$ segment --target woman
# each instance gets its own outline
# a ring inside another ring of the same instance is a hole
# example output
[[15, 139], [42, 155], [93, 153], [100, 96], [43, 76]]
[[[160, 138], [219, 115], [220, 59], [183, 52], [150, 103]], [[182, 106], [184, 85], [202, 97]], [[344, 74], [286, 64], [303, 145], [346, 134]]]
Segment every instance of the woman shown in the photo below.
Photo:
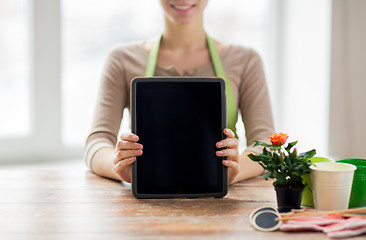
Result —
[[[215, 70], [211, 62], [212, 54], [208, 47], [208, 38], [203, 26], [203, 12], [209, 0], [160, 0], [164, 13], [165, 27], [161, 38], [117, 47], [109, 55], [105, 68], [91, 132], [87, 140], [85, 155], [86, 163], [94, 173], [109, 178], [131, 182], [131, 165], [137, 157], [143, 154], [143, 146], [138, 143], [138, 136], [131, 133], [122, 133], [118, 142], [116, 141], [124, 107], [129, 107], [129, 88], [131, 80], [137, 76], [144, 76], [149, 55], [156, 48], [158, 53], [156, 63], [154, 67], [155, 75], [164, 76], [215, 76]], [[214, 40], [214, 46], [220, 56], [226, 77], [232, 90], [233, 104], [236, 109], [240, 109], [246, 130], [247, 143], [251, 144], [256, 140], [267, 139], [274, 131], [271, 111], [266, 83], [260, 58], [257, 53], [250, 49], [238, 46], [227, 45]], [[227, 128], [223, 131], [227, 138], [217, 143], [215, 147], [222, 148], [217, 152], [217, 156], [224, 156], [228, 158], [222, 162], [229, 170], [229, 184], [253, 177], [263, 173], [263, 167], [252, 161], [246, 156], [251, 153], [256, 153], [256, 148], [248, 147], [243, 153], [239, 154], [238, 147], [238, 141], [233, 130]]]

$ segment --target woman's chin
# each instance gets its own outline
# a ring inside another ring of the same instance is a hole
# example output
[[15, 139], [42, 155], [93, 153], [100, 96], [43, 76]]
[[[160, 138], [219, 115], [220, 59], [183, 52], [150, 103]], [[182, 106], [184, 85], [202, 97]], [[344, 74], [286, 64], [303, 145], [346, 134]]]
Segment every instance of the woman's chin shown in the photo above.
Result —
[[174, 24], [181, 25], [185, 25], [197, 22], [197, 21], [201, 21], [202, 16], [198, 14], [194, 15], [178, 16], [176, 15], [168, 17]]

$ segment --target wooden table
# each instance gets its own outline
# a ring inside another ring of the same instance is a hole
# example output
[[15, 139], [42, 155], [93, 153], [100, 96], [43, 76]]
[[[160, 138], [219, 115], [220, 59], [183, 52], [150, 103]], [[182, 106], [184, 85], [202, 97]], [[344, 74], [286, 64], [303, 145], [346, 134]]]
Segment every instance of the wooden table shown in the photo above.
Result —
[[[278, 231], [269, 233], [253, 230], [248, 221], [248, 217], [252, 210], [263, 205], [276, 206], [275, 195], [271, 182], [266, 182], [260, 177], [242, 182], [231, 186], [228, 195], [221, 199], [208, 198], [194, 199], [166, 199], [140, 200], [133, 197], [129, 186], [125, 186], [118, 182], [99, 177], [87, 171], [79, 170], [45, 170], [41, 171], [31, 170], [0, 170], [0, 239], [108, 239], [202, 239], [316, 239], [328, 239], [323, 233], [310, 232], [296, 233], [286, 233]], [[366, 239], [364, 236], [352, 239]]]

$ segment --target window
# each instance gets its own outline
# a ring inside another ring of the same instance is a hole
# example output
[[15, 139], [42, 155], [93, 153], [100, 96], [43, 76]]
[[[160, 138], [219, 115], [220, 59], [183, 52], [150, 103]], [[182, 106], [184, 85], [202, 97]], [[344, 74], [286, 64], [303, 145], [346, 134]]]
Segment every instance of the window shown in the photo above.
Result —
[[[89, 131], [102, 69], [108, 52], [115, 44], [146, 39], [161, 33], [163, 26], [163, 16], [159, 1], [143, 0], [110, 0], [106, 1], [94, 0], [1, 0], [0, 8], [0, 161], [11, 161], [63, 159], [73, 157], [81, 158], [84, 141]], [[323, 156], [328, 154], [328, 129], [329, 61], [331, 0], [295, 0], [291, 1], [251, 0], [209, 0], [205, 15], [205, 27], [209, 34], [221, 41], [253, 47], [262, 57], [269, 87], [277, 130], [284, 131], [294, 138], [300, 140], [299, 148], [303, 147], [307, 150], [316, 147]], [[244, 139], [243, 126], [238, 125], [239, 138]], [[128, 119], [123, 120], [123, 129], [128, 128]], [[245, 141], [241, 141], [241, 148], [245, 146]], [[23, 151], [18, 151], [21, 145]]]
[[2, 0], [0, 3], [0, 55], [0, 111], [1, 115], [0, 120], [0, 138], [23, 136], [30, 134], [31, 128], [30, 110], [31, 106], [30, 102], [30, 85], [29, 56], [29, 34], [30, 30], [28, 25], [29, 11], [28, 1], [24, 0]]
[[[161, 31], [162, 23], [160, 6], [158, 2], [149, 0], [142, 1], [114, 0], [109, 0], [107, 5], [105, 1], [95, 0], [64, 0], [62, 3], [63, 23], [62, 21], [63, 41], [63, 77], [62, 81], [63, 99], [63, 142], [68, 145], [82, 145], [85, 141], [86, 137], [91, 125], [91, 120], [98, 90], [101, 73], [108, 51], [115, 45], [121, 43], [148, 38]], [[140, 4], [144, 5], [143, 9]]]
[[329, 107], [329, 99], [330, 43], [331, 17], [331, 0], [325, 0], [320, 1], [316, 0], [305, 1], [300, 0], [288, 1], [282, 13], [282, 21], [281, 26], [283, 30], [280, 41], [282, 51], [277, 54], [277, 59], [284, 60], [277, 66], [282, 73], [276, 80], [277, 87], [274, 96], [282, 98], [279, 107], [275, 109], [279, 120], [277, 125], [280, 130], [287, 132], [292, 140], [299, 140], [298, 151], [301, 152], [315, 148], [318, 156], [328, 156], [328, 133], [329, 121], [328, 117]]

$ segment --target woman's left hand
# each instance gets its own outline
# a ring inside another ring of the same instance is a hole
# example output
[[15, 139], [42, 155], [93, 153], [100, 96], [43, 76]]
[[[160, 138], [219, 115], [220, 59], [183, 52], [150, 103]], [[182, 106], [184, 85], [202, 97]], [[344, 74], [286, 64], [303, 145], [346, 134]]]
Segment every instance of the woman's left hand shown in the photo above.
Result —
[[234, 132], [230, 129], [225, 127], [224, 132], [224, 133], [227, 137], [227, 138], [223, 140], [216, 143], [216, 147], [219, 148], [227, 148], [225, 149], [221, 149], [215, 153], [217, 154], [215, 155], [222, 157], [226, 157], [226, 159], [222, 161], [223, 165], [227, 166], [228, 168], [228, 178], [229, 184], [233, 184], [235, 177], [239, 174], [240, 170], [239, 159], [238, 140], [235, 136]]

